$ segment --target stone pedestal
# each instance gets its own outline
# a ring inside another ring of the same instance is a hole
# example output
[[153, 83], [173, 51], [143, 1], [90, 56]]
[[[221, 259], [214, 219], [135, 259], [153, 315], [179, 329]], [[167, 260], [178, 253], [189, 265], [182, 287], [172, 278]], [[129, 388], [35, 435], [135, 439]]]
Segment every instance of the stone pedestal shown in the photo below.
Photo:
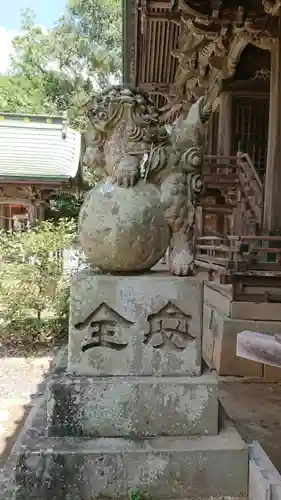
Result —
[[[226, 497], [230, 499], [246, 497], [248, 482], [248, 452], [247, 447], [231, 424], [225, 420], [222, 427], [218, 430], [218, 413], [219, 407], [216, 380], [210, 372], [201, 369], [201, 346], [203, 291], [201, 282], [194, 278], [176, 278], [160, 272], [137, 276], [113, 276], [84, 271], [76, 275], [71, 288], [69, 343], [67, 366], [65, 372], [60, 371], [51, 378], [42, 412], [48, 436], [28, 442], [29, 454], [20, 456], [17, 468], [30, 478], [36, 478], [23, 487], [27, 498], [46, 498], [69, 500], [91, 500], [106, 495], [113, 499], [126, 498], [130, 490], [144, 491], [155, 500], [181, 498], [194, 500]], [[48, 491], [50, 496], [43, 496], [43, 491]]]

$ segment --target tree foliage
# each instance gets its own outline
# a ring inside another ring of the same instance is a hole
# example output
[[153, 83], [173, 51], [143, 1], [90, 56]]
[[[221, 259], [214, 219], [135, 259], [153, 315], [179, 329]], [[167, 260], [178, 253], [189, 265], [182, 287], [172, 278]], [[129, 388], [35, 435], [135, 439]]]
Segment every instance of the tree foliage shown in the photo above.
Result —
[[[15, 113], [46, 114], [59, 114], [67, 112], [71, 126], [83, 132], [87, 125], [85, 106], [94, 91], [120, 78], [121, 70], [121, 0], [69, 0], [68, 6], [64, 14], [52, 30], [45, 30], [37, 24], [32, 11], [26, 10], [23, 16], [22, 33], [13, 40], [13, 52], [9, 74], [0, 76], [0, 110]], [[54, 215], [58, 214], [76, 217], [83, 199], [81, 195], [59, 196], [53, 201]], [[86, 180], [92, 186], [99, 177], [98, 173], [85, 168]]]
[[19, 337], [23, 342], [30, 343], [39, 342], [44, 343], [54, 341], [53, 337], [63, 325], [67, 326], [68, 297], [69, 293], [69, 275], [66, 271], [63, 264], [62, 252], [73, 245], [75, 230], [75, 223], [65, 220], [60, 220], [56, 223], [46, 222], [33, 229], [25, 232], [8, 233], [4, 231], [0, 231], [0, 298], [2, 322], [0, 326], [0, 334], [6, 338], [10, 336], [16, 341]]
[[94, 90], [120, 78], [121, 64], [121, 9], [119, 0], [70, 0], [65, 13], [52, 30], [45, 30], [36, 24], [32, 12], [26, 11], [23, 18], [23, 25], [22, 34], [13, 40], [13, 53], [10, 72], [0, 78], [0, 107], [1, 111], [32, 113], [59, 113], [67, 111], [72, 126], [83, 130], [86, 124], [85, 109], [84, 107]]

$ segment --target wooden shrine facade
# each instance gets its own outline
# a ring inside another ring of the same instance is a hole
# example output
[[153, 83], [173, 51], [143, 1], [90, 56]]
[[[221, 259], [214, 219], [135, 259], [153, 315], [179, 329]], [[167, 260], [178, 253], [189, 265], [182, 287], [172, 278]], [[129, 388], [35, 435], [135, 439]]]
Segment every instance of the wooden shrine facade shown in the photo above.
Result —
[[[281, 229], [281, 200], [279, 193], [281, 186], [281, 170], [279, 166], [279, 145], [281, 141], [281, 129], [279, 125], [279, 111], [281, 86], [280, 49], [280, 0], [246, 0], [238, 2], [234, 0], [124, 0], [124, 81], [139, 86], [147, 91], [163, 111], [163, 118], [171, 122], [180, 112], [186, 112], [190, 104], [203, 95], [207, 95], [213, 106], [213, 115], [208, 127], [207, 152], [209, 156], [222, 156], [227, 172], [226, 157], [231, 158], [230, 164], [239, 152], [247, 155], [249, 168], [254, 168], [253, 178], [257, 174], [261, 182], [262, 200], [262, 213], [259, 231], [275, 231]], [[218, 198], [223, 195], [225, 206], [232, 195], [233, 185], [229, 192], [220, 189], [209, 191]], [[251, 207], [248, 218], [256, 219]], [[249, 231], [247, 226], [242, 232]]]
[[221, 375], [246, 375], [281, 381], [281, 371], [236, 358], [236, 335], [243, 329], [249, 330], [259, 328], [260, 332], [270, 334], [280, 332], [281, 312], [281, 172], [281, 0], [149, 0], [124, 0], [124, 52], [123, 63], [124, 81], [145, 89], [162, 110], [164, 121], [171, 122], [181, 113], [186, 113], [191, 103], [205, 94], [212, 104], [213, 111], [206, 133], [207, 148], [203, 172], [205, 189], [197, 215], [196, 254], [196, 269], [205, 271], [203, 327], [203, 354], [205, 361]]

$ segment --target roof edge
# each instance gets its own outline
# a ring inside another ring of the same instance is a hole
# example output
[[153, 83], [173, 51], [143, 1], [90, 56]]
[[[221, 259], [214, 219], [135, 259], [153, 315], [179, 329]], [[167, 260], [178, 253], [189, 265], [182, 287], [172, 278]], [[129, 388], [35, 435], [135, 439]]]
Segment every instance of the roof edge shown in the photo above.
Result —
[[18, 113], [14, 113], [4, 112], [0, 110], [0, 116], [3, 120], [7, 119], [17, 121], [24, 121], [24, 120], [32, 122], [36, 122], [41, 123], [41, 122], [50, 123], [61, 123], [68, 119], [65, 113], [61, 115], [56, 115], [38, 114]]
[[18, 176], [4, 175], [0, 175], [0, 183], [3, 182], [28, 182], [32, 184], [37, 182], [40, 183], [48, 182], [52, 182], [71, 181], [69, 180], [76, 178], [76, 174], [74, 177], [66, 175], [54, 176], [43, 175], [41, 176], [36, 176], [22, 175]]

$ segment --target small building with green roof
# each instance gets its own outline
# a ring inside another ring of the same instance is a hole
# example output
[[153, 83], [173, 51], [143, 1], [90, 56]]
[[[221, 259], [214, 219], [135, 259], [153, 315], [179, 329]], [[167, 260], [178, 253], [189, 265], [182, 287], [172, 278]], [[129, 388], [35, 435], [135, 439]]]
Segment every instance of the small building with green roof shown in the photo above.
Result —
[[78, 186], [82, 177], [82, 161], [81, 134], [68, 126], [67, 118], [60, 116], [42, 116], [22, 114], [13, 114], [0, 112], [0, 229], [12, 229], [14, 220], [23, 219], [32, 212], [34, 217], [39, 220], [44, 219], [48, 201], [55, 191], [73, 189]]

